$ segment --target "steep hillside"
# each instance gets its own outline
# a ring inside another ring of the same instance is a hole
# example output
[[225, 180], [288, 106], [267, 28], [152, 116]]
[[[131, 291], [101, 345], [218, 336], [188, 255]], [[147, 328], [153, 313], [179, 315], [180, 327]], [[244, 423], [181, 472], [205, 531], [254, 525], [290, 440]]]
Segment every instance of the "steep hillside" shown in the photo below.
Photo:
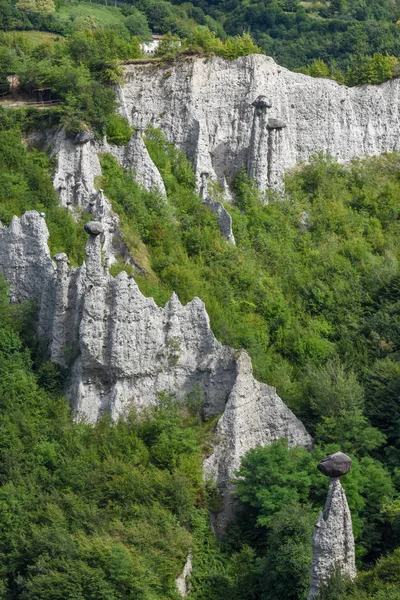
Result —
[[45, 0], [41, 3], [30, 0], [23, 1], [1, 0], [2, 28], [7, 30], [36, 29], [67, 35], [74, 31], [87, 27], [115, 29], [127, 41], [132, 34], [147, 39], [151, 33], [162, 34], [171, 33], [183, 39], [199, 38], [199, 30], [208, 41], [210, 51], [210, 33], [216, 34], [221, 39], [246, 32], [250, 33], [262, 51], [271, 56], [281, 64], [291, 69], [308, 68], [309, 73], [318, 76], [329, 76], [350, 84], [380, 82], [397, 74], [400, 37], [398, 23], [400, 15], [398, 5], [391, 0], [376, 0], [347, 2], [343, 0], [308, 2], [298, 0], [243, 2], [239, 0], [222, 0], [215, 2], [205, 0], [192, 2], [155, 0], [143, 0], [133, 3], [128, 1], [111, 6], [106, 2], [92, 3]]
[[[396, 149], [398, 123], [397, 80], [378, 87], [347, 88], [287, 72], [262, 55], [233, 61], [191, 59], [164, 66], [129, 65], [124, 86], [117, 86], [122, 115], [116, 116], [111, 102], [107, 113], [98, 112], [89, 92], [99, 88], [104, 69], [100, 49], [113, 38], [95, 33], [89, 42], [98, 54], [83, 67], [76, 54], [82, 35], [67, 41], [56, 70], [60, 78], [65, 64], [86, 74], [79, 84], [85, 108], [72, 100], [64, 73], [65, 113], [2, 109], [0, 115], [2, 157], [0, 207], [5, 226], [0, 229], [0, 266], [9, 283], [13, 308], [3, 296], [4, 331], [4, 383], [0, 390], [6, 436], [2, 489], [6, 496], [2, 525], [7, 530], [10, 504], [21, 502], [25, 516], [4, 540], [3, 598], [177, 598], [176, 577], [192, 568], [190, 596], [196, 600], [233, 599], [304, 600], [308, 593], [312, 526], [325, 499], [327, 484], [315, 468], [323, 454], [341, 449], [353, 458], [353, 470], [342, 478], [353, 520], [359, 570], [398, 547], [398, 369], [399, 155], [360, 157]], [[377, 600], [384, 586], [380, 569], [387, 570], [388, 587], [396, 594], [396, 552], [352, 585], [335, 576], [326, 594]], [[100, 128], [88, 132], [87, 122], [67, 131], [57, 129], [58, 117], [77, 124], [77, 115], [94, 117]], [[77, 446], [83, 476], [68, 475], [69, 449]], [[57, 542], [32, 557], [37, 539], [48, 536]], [[76, 413], [74, 422], [59, 395], [61, 385]], [[25, 511], [33, 495], [50, 508]], [[221, 213], [231, 222], [235, 244], [221, 226]], [[94, 561], [91, 548], [99, 539], [108, 546]], [[211, 536], [209, 516], [217, 533], [226, 533], [221, 543]], [[179, 545], [159, 546], [165, 531], [167, 540], [176, 539]], [[52, 156], [27, 148], [40, 143]], [[85, 260], [83, 224], [89, 220]], [[28, 387], [26, 419], [19, 420]], [[136, 534], [142, 528], [149, 532], [148, 542]], [[112, 101], [112, 87], [104, 87], [105, 97]], [[97, 434], [111, 452], [102, 452]], [[114, 453], [121, 458], [107, 470]], [[87, 505], [90, 515], [75, 510]]]

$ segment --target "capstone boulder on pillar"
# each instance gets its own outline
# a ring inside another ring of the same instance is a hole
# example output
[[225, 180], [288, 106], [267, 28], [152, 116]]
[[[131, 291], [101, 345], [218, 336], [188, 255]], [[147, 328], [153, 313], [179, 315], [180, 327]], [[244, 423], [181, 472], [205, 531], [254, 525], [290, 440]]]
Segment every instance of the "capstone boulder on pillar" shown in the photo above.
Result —
[[[337, 568], [343, 576], [352, 579], [356, 576], [355, 557], [355, 546], [352, 526], [351, 515], [348, 505], [345, 492], [341, 484], [339, 476], [331, 477], [328, 494], [324, 510], [320, 513], [313, 537], [312, 544], [313, 554], [311, 570], [311, 582], [308, 600], [312, 600], [318, 595], [321, 585], [328, 581]], [[327, 463], [333, 469], [337, 467], [336, 463], [340, 463], [340, 468], [346, 472], [350, 469], [348, 460], [351, 464], [351, 459], [342, 453], [338, 453], [329, 456], [321, 462], [318, 468], [325, 474], [328, 474], [320, 467], [321, 463], [326, 467]]]

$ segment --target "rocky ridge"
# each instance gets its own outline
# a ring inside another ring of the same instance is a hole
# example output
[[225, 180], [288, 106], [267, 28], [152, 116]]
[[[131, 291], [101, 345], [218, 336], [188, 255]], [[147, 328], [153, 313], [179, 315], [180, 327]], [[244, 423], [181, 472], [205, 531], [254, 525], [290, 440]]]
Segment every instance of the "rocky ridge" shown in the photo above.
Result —
[[161, 128], [168, 140], [178, 145], [192, 161], [200, 186], [202, 173], [207, 173], [226, 190], [226, 184], [244, 166], [262, 190], [271, 187], [280, 188], [284, 171], [318, 152], [326, 152], [343, 162], [358, 156], [400, 150], [400, 116], [399, 109], [400, 79], [393, 79], [379, 86], [362, 86], [349, 88], [327, 79], [317, 79], [291, 72], [275, 63], [272, 58], [261, 55], [251, 55], [235, 60], [188, 58], [172, 65], [134, 64], [125, 66], [125, 83], [119, 90], [121, 113], [128, 118], [133, 126], [143, 129], [149, 124]]
[[172, 393], [181, 401], [192, 391], [201, 396], [203, 417], [208, 418], [223, 414], [218, 424], [212, 453], [205, 462], [205, 474], [216, 481], [224, 502], [224, 510], [216, 520], [216, 528], [222, 531], [232, 510], [229, 482], [240, 463], [240, 457], [250, 448], [286, 437], [291, 445], [311, 446], [311, 439], [303, 425], [278, 397], [274, 388], [254, 381], [250, 359], [244, 351], [238, 352], [219, 343], [211, 331], [208, 316], [202, 301], [196, 298], [183, 307], [175, 293], [164, 308], [157, 306], [152, 298], [144, 298], [133, 278], [122, 272], [115, 278], [110, 275], [102, 253], [103, 234], [89, 236], [86, 249], [87, 261], [79, 268], [69, 268], [67, 255], [59, 254], [51, 258], [47, 244], [48, 232], [45, 221], [36, 211], [30, 211], [20, 218], [14, 217], [10, 226], [0, 230], [0, 271], [9, 280], [13, 302], [33, 299], [39, 308], [38, 332], [48, 340], [51, 360], [68, 368], [70, 374], [66, 394], [78, 415], [93, 423], [107, 410], [114, 419], [133, 407], [142, 408], [155, 404], [159, 393]]
[[90, 136], [79, 142], [66, 136], [65, 131], [59, 131], [51, 141], [52, 153], [56, 160], [56, 168], [53, 184], [59, 196], [61, 205], [78, 214], [84, 212], [92, 214], [94, 219], [102, 221], [104, 228], [104, 234], [102, 247], [109, 265], [115, 262], [117, 258], [123, 254], [129, 263], [129, 258], [125, 247], [119, 236], [119, 218], [112, 210], [111, 202], [104, 196], [103, 191], [97, 184], [102, 174], [100, 159], [101, 154], [111, 153], [125, 169], [132, 171], [138, 183], [148, 190], [156, 188], [163, 196], [167, 196], [161, 175], [149, 155], [141, 136], [140, 131], [136, 131], [126, 146], [109, 145], [105, 139], [101, 142], [95, 140]]

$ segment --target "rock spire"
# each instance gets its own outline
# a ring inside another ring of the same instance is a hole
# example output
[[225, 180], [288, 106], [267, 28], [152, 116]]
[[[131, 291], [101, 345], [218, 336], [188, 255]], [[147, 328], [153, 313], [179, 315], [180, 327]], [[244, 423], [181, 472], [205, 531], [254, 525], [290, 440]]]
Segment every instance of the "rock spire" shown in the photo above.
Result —
[[269, 118], [268, 109], [272, 108], [272, 101], [264, 96], [260, 96], [251, 104], [255, 108], [254, 112], [248, 158], [248, 164], [247, 169], [249, 176], [255, 180], [260, 188], [264, 189], [272, 187], [279, 187], [280, 181], [282, 177], [282, 171], [281, 166], [282, 162], [281, 157], [283, 145], [282, 130], [286, 127], [286, 123], [282, 119], [274, 118]]
[[350, 471], [351, 458], [340, 452], [328, 456], [319, 463], [318, 469], [326, 475], [331, 477], [328, 494], [324, 509], [319, 515], [312, 541], [313, 555], [311, 570], [311, 585], [308, 600], [311, 600], [317, 596], [321, 585], [329, 580], [335, 569], [339, 569], [342, 574], [352, 579], [356, 576], [354, 538], [352, 528], [351, 516], [347, 501], [345, 492], [340, 482], [340, 476]]
[[223, 509], [217, 520], [216, 529], [222, 532], [231, 514], [230, 482], [243, 454], [249, 449], [285, 437], [291, 445], [311, 446], [312, 441], [303, 425], [276, 394], [276, 389], [254, 380], [249, 356], [221, 344], [212, 333], [204, 304], [197, 297], [183, 307], [175, 293], [164, 308], [157, 306], [153, 299], [142, 295], [134, 279], [122, 272], [115, 278], [109, 273], [103, 250], [109, 234], [106, 219], [95, 225], [91, 223], [86, 248], [86, 262], [80, 267], [69, 268], [67, 255], [60, 253], [51, 258], [47, 243], [49, 235], [45, 221], [36, 211], [29, 211], [20, 218], [14, 217], [10, 226], [0, 229], [0, 271], [8, 280], [13, 302], [32, 300], [38, 305], [38, 332], [48, 341], [51, 360], [70, 370], [65, 392], [78, 416], [93, 423], [106, 411], [115, 419], [135, 407], [139, 409], [154, 405], [160, 392], [172, 393], [183, 402], [188, 393], [195, 392], [203, 398], [202, 413], [205, 419], [221, 415], [212, 445], [212, 451], [204, 466], [205, 475], [214, 480], [223, 499]]
[[201, 175], [200, 195], [204, 204], [213, 212], [217, 215], [217, 223], [220, 229], [221, 235], [230, 242], [235, 245], [235, 240], [232, 228], [232, 218], [221, 202], [215, 200], [210, 197], [209, 198], [207, 181], [210, 173], [204, 172]]

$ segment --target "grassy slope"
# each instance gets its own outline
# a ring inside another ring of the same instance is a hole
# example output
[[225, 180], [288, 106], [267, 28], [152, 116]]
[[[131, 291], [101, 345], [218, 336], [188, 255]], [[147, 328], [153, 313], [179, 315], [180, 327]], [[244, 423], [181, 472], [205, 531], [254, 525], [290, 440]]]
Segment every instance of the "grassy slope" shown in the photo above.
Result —
[[24, 38], [29, 42], [36, 45], [59, 38], [61, 35], [48, 32], [40, 31], [32, 30], [34, 31], [28, 31], [12, 30], [3, 34], [3, 35], [8, 36], [12, 36], [12, 34], [16, 34]]
[[116, 25], [124, 23], [125, 18], [122, 14], [119, 8], [105, 6], [96, 4], [86, 3], [80, 3], [78, 4], [74, 4], [61, 6], [57, 11], [56, 14], [61, 20], [66, 21], [71, 18], [86, 18], [91, 22], [94, 20], [97, 24], [106, 26], [109, 25]]

